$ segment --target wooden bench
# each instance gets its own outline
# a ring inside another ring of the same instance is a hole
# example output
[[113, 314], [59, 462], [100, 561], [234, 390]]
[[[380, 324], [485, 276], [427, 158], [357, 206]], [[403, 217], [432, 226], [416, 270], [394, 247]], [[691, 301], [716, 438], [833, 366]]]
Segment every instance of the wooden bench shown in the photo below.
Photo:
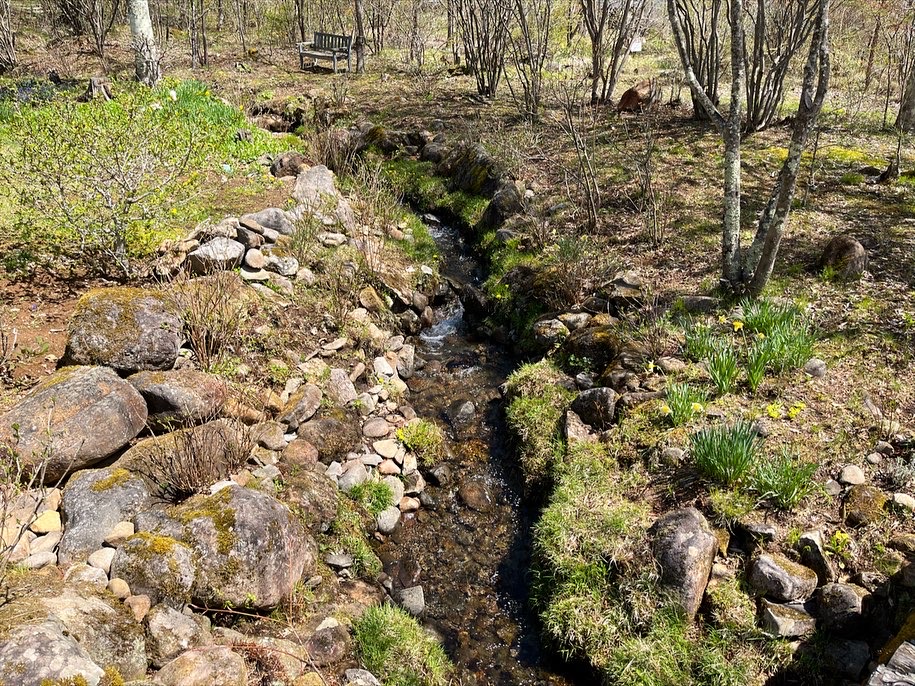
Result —
[[345, 55], [347, 64], [347, 71], [351, 71], [351, 52], [353, 37], [351, 36], [332, 34], [315, 31], [313, 43], [298, 43], [300, 69], [305, 70], [305, 58], [312, 59], [312, 66], [316, 66], [318, 60], [327, 60], [333, 62], [333, 69], [336, 74], [338, 60]]

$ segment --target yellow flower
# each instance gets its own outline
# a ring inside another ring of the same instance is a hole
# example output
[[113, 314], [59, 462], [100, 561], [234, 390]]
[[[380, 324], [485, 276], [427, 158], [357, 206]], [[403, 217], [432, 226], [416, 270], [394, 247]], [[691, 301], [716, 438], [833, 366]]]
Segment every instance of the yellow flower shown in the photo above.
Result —
[[704, 408], [702, 404], [698, 402], [693, 402], [691, 406], [692, 411], [695, 413], [702, 412]]
[[742, 321], [737, 320], [733, 322], [733, 327], [735, 332], [739, 331], [742, 329], [744, 325]]
[[660, 409], [662, 414], [666, 416], [672, 414], [672, 410], [671, 409], [667, 404], [663, 404]]
[[756, 335], [757, 339], [762, 340], [766, 338], [765, 334], [762, 332], [758, 332]]
[[721, 323], [723, 324], [727, 322], [727, 319], [725, 315], [720, 315], [718, 319], [719, 323]]

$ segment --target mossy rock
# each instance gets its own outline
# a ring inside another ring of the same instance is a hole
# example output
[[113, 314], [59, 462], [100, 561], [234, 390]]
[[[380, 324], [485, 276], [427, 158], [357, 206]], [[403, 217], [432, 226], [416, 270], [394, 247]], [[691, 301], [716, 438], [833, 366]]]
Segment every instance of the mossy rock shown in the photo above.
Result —
[[861, 527], [880, 521], [885, 514], [884, 508], [888, 500], [888, 496], [878, 488], [867, 484], [859, 484], [851, 487], [847, 495], [843, 506], [845, 519], [850, 526]]
[[589, 327], [572, 332], [566, 339], [562, 347], [562, 353], [567, 356], [574, 356], [580, 359], [586, 359], [590, 362], [590, 366], [595, 369], [605, 369], [619, 354], [622, 348], [622, 342], [617, 328], [611, 325]]
[[174, 302], [163, 292], [129, 287], [92, 289], [79, 300], [69, 323], [67, 347], [63, 358], [66, 364], [107, 366], [125, 374], [146, 370], [170, 369], [175, 363], [181, 341], [182, 321]]
[[129, 538], [118, 548], [111, 566], [111, 576], [125, 579], [134, 594], [149, 596], [153, 602], [167, 602], [173, 605], [180, 605], [189, 601], [196, 576], [194, 556], [191, 547], [167, 535], [145, 531], [140, 531]]

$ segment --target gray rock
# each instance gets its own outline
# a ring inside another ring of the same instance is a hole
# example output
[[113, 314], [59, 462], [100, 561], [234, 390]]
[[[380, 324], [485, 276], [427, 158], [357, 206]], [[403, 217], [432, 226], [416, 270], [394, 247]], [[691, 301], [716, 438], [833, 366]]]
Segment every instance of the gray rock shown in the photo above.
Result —
[[320, 407], [323, 396], [321, 389], [310, 383], [304, 385], [290, 398], [278, 420], [288, 426], [293, 431], [301, 424], [311, 419]]
[[346, 680], [345, 682], [345, 686], [382, 686], [375, 676], [369, 672], [363, 669], [347, 669], [344, 674]]
[[266, 258], [262, 251], [256, 248], [252, 248], [247, 251], [244, 258], [244, 265], [248, 267], [252, 273], [257, 273], [263, 271], [267, 263]]
[[866, 642], [858, 640], [843, 640], [839, 639], [828, 642], [824, 651], [824, 668], [829, 671], [824, 672], [835, 677], [850, 679], [857, 682], [870, 660], [870, 648]]
[[830, 268], [835, 278], [840, 281], [848, 281], [860, 278], [867, 268], [868, 262], [867, 252], [859, 242], [849, 235], [840, 235], [831, 239], [824, 249], [818, 265], [821, 270]]
[[51, 551], [42, 551], [33, 553], [24, 558], [20, 564], [26, 569], [40, 569], [49, 566], [56, 565], [58, 560], [57, 554]]
[[11, 446], [27, 467], [36, 468], [46, 462], [45, 481], [52, 484], [64, 475], [91, 465], [111, 455], [123, 447], [141, 431], [147, 418], [146, 405], [139, 393], [110, 369], [101, 367], [67, 367], [58, 371], [32, 391], [19, 403], [0, 417], [0, 449], [5, 444]]
[[391, 426], [384, 418], [373, 418], [364, 423], [362, 431], [363, 435], [369, 438], [382, 438], [388, 435], [391, 431]]
[[382, 479], [383, 483], [387, 484], [391, 490], [393, 503], [399, 503], [401, 499], [405, 494], [406, 491], [404, 483], [401, 479], [390, 474]]
[[537, 350], [544, 352], [548, 352], [560, 344], [569, 335], [570, 330], [563, 322], [558, 319], [547, 319], [536, 322], [533, 326], [531, 333]]
[[811, 358], [804, 366], [804, 371], [813, 378], [821, 378], [825, 376], [827, 368], [825, 362], [818, 358]]
[[245, 252], [245, 246], [235, 240], [223, 237], [216, 237], [189, 253], [187, 259], [187, 264], [192, 273], [200, 275], [205, 275], [220, 271], [232, 269], [240, 265]]
[[353, 401], [357, 398], [357, 393], [354, 385], [346, 371], [342, 369], [336, 368], [331, 370], [327, 386], [327, 394], [338, 405], [343, 406]]
[[59, 545], [59, 556], [61, 565], [66, 567], [86, 559], [89, 554], [101, 547], [106, 537], [115, 525], [122, 521], [129, 520], [143, 507], [151, 502], [151, 495], [144, 479], [123, 469], [109, 467], [101, 470], [84, 470], [73, 475], [64, 490], [61, 504], [64, 526], [64, 533]]
[[768, 597], [777, 601], [786, 602], [807, 600], [817, 587], [817, 575], [813, 570], [791, 561], [782, 555], [774, 553], [760, 555], [751, 563], [748, 576], [748, 583], [755, 595]]
[[847, 485], [859, 485], [866, 482], [866, 477], [861, 468], [855, 465], [846, 465], [841, 471], [838, 480], [841, 483]]
[[152, 602], [164, 602], [179, 606], [189, 601], [196, 574], [193, 551], [189, 546], [168, 536], [141, 532], [132, 536], [118, 548], [111, 565], [111, 576], [125, 579], [134, 595], [147, 595]]
[[389, 379], [395, 375], [395, 371], [388, 360], [383, 357], [376, 357], [373, 362], [373, 368], [376, 375]]
[[266, 257], [266, 262], [265, 269], [285, 277], [292, 277], [296, 275], [299, 269], [299, 264], [296, 258], [289, 256], [280, 256], [269, 254]]
[[[290, 235], [296, 230], [288, 215], [285, 211], [279, 208], [274, 207], [272, 208], [266, 208], [257, 212], [244, 215], [240, 219], [251, 219], [267, 229], [269, 229], [283, 235]], [[267, 237], [266, 230], [264, 236]], [[272, 242], [276, 241], [275, 237]]]
[[493, 506], [492, 496], [489, 487], [482, 476], [473, 476], [464, 479], [461, 484], [458, 491], [458, 495], [462, 502], [468, 507], [478, 512], [489, 512]]
[[476, 408], [473, 402], [467, 399], [457, 399], [450, 404], [446, 414], [453, 424], [464, 424], [473, 419], [476, 413]]
[[271, 274], [263, 269], [255, 270], [243, 267], [239, 271], [239, 275], [242, 280], [248, 283], [264, 284], [271, 280]]
[[66, 630], [58, 621], [49, 620], [36, 625], [22, 625], [14, 627], [7, 638], [0, 643], [0, 683], [21, 686], [40, 686], [80, 675], [90, 686], [96, 686], [104, 675], [103, 669], [93, 661], [86, 651]]
[[720, 302], [718, 298], [708, 296], [692, 295], [682, 296], [680, 302], [685, 312], [695, 314], [702, 314], [715, 311], [719, 306]]
[[292, 195], [303, 211], [321, 218], [331, 218], [338, 224], [347, 230], [355, 226], [354, 214], [349, 204], [339, 193], [336, 188], [333, 172], [323, 165], [317, 165], [306, 170], [298, 175]]
[[334, 552], [325, 556], [324, 561], [330, 567], [338, 570], [347, 569], [353, 566], [354, 562], [353, 556], [347, 553]]
[[854, 584], [840, 583], [828, 583], [818, 590], [818, 609], [821, 626], [828, 631], [839, 633], [855, 632], [861, 625], [863, 603], [868, 594], [867, 590]]
[[244, 686], [248, 683], [246, 664], [242, 656], [223, 646], [216, 646], [203, 650], [193, 650], [184, 653], [165, 665], [155, 676], [155, 683], [164, 686]]
[[885, 665], [879, 665], [867, 682], [867, 686], [910, 686], [915, 683], [915, 645], [910, 641], [905, 641], [896, 649]]
[[[193, 550], [194, 576], [191, 596], [198, 604], [212, 606], [229, 605], [265, 609], [274, 607], [292, 592], [301, 575], [312, 572], [318, 547], [296, 517], [282, 504], [270, 495], [233, 484], [210, 496], [197, 496], [171, 508], [168, 513], [150, 514], [135, 518], [138, 531], [171, 537], [180, 541]], [[128, 581], [135, 593], [140, 593], [129, 577], [118, 571], [117, 556], [111, 572]]]
[[150, 609], [146, 619], [147, 631], [147, 646], [148, 656], [153, 666], [159, 668], [183, 652], [192, 648], [212, 643], [212, 639], [194, 619], [165, 604], [159, 604]]
[[813, 530], [802, 533], [798, 540], [796, 548], [800, 555], [802, 563], [813, 570], [817, 576], [820, 585], [836, 580], [836, 574], [831, 562], [825, 551], [822, 532], [818, 530]]
[[700, 605], [708, 582], [718, 545], [718, 541], [703, 515], [694, 508], [685, 508], [667, 513], [656, 521], [649, 530], [652, 552], [661, 569], [661, 583], [670, 590], [690, 620], [694, 617]]
[[80, 563], [70, 567], [64, 576], [64, 580], [68, 583], [93, 587], [98, 590], [102, 590], [106, 588], [108, 583], [108, 577], [105, 571], [101, 569], [84, 563]]
[[401, 518], [401, 513], [398, 507], [392, 506], [381, 511], [376, 517], [376, 525], [379, 532], [383, 534], [389, 534], [394, 531]]
[[112, 368], [124, 375], [143, 370], [169, 370], [176, 361], [182, 336], [183, 323], [174, 303], [163, 292], [136, 288], [120, 287], [91, 290], [79, 299], [69, 323], [67, 344], [62, 363], [72, 365], [99, 365]]
[[812, 633], [816, 628], [816, 620], [800, 605], [786, 605], [773, 603], [763, 598], [760, 613], [762, 627], [769, 633], [780, 638], [790, 638], [802, 636]]
[[604, 387], [600, 387], [582, 391], [573, 402], [571, 408], [584, 422], [599, 431], [607, 430], [612, 426], [615, 415], [616, 403], [619, 396], [612, 388]]
[[400, 589], [395, 592], [395, 599], [398, 604], [410, 614], [416, 617], [421, 616], [425, 609], [425, 601], [423, 587], [419, 585], [409, 587]]
[[412, 377], [414, 373], [416, 360], [415, 355], [415, 347], [411, 344], [404, 344], [398, 352], [397, 367], [397, 373], [403, 379], [408, 379]]
[[348, 656], [351, 644], [349, 632], [343, 627], [339, 625], [333, 625], [317, 630], [305, 643], [305, 647], [314, 665], [320, 667], [338, 663]]
[[142, 371], [126, 379], [141, 395], [146, 402], [148, 410], [148, 424], [154, 429], [171, 428], [202, 422], [213, 417], [222, 409], [227, 397], [227, 387], [225, 382], [217, 376], [191, 369], [154, 372]]
[[351, 466], [342, 473], [338, 478], [337, 482], [340, 489], [347, 493], [357, 486], [362, 484], [369, 478], [369, 474], [365, 466], [360, 462], [353, 462]]
[[250, 437], [258, 445], [269, 451], [283, 451], [287, 446], [287, 441], [285, 437], [285, 426], [276, 421], [268, 421], [257, 424], [250, 427]]
[[89, 555], [87, 562], [90, 566], [94, 567], [104, 572], [107, 583], [107, 578], [112, 560], [115, 553], [115, 548], [105, 547], [97, 550]]
[[432, 468], [429, 473], [429, 476], [433, 484], [440, 487], [445, 487], [449, 486], [452, 480], [452, 475], [450, 467], [444, 463], [439, 463]]
[[842, 487], [840, 483], [833, 479], [829, 479], [824, 485], [824, 489], [827, 494], [834, 497], [839, 495], [842, 491]]

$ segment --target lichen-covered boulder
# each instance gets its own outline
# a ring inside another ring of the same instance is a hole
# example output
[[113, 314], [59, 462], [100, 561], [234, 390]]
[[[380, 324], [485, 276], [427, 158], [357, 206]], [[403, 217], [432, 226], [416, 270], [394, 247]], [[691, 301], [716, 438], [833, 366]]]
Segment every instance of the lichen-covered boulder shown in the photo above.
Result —
[[147, 417], [146, 405], [139, 393], [109, 368], [80, 366], [60, 369], [36, 388], [17, 405], [0, 417], [0, 452], [6, 447], [15, 451], [26, 466], [36, 470], [45, 464], [45, 482], [54, 482], [66, 474], [87, 467], [112, 455], [122, 448], [142, 430]]
[[133, 375], [127, 379], [142, 396], [146, 402], [148, 410], [148, 424], [154, 429], [187, 425], [197, 423], [213, 417], [221, 409], [227, 398], [227, 388], [225, 382], [215, 375], [191, 369], [165, 371], [143, 371]]
[[819, 269], [824, 270], [829, 270], [834, 278], [840, 281], [848, 281], [860, 278], [868, 264], [868, 258], [866, 250], [857, 240], [848, 235], [839, 235], [831, 239], [824, 249], [819, 262]]
[[492, 195], [498, 188], [502, 180], [502, 169], [498, 161], [479, 143], [464, 143], [453, 148], [437, 166], [437, 173], [444, 176], [450, 177], [452, 188], [476, 195]]
[[92, 289], [79, 300], [69, 323], [67, 345], [63, 360], [70, 365], [100, 365], [110, 367], [125, 375], [143, 370], [157, 370], [170, 369], [176, 361], [182, 337], [182, 321], [174, 304], [164, 292], [128, 287]]
[[150, 502], [151, 496], [147, 484], [141, 477], [121, 468], [112, 468], [79, 471], [72, 476], [64, 489], [61, 504], [64, 532], [58, 550], [59, 565], [66, 567], [85, 560], [88, 555], [101, 547], [106, 537], [119, 522], [130, 520], [142, 507]]
[[336, 188], [334, 173], [324, 165], [316, 165], [305, 170], [298, 175], [292, 194], [298, 205], [295, 211], [298, 216], [309, 214], [329, 225], [336, 224], [347, 231], [355, 227], [355, 216], [349, 203]]
[[[130, 610], [111, 596], [85, 585], [45, 588], [42, 595], [24, 593], [4, 604], [0, 612], [0, 621], [5, 626], [16, 626], [17, 630], [5, 641], [0, 642], [0, 683], [18, 684], [41, 683], [41, 678], [82, 675], [91, 683], [96, 683], [100, 673], [93, 666], [113, 667], [127, 680], [138, 679], [145, 674], [147, 665], [144, 631]], [[31, 682], [25, 679], [1, 680], [14, 668], [17, 660], [26, 663], [33, 659], [36, 663], [26, 670], [36, 675], [42, 671], [47, 675]], [[58, 661], [70, 662], [71, 674], [63, 674]], [[63, 638], [74, 640], [80, 650], [75, 650]]]
[[622, 347], [619, 336], [618, 329], [612, 325], [599, 325], [573, 331], [564, 341], [562, 348], [564, 354], [589, 360], [592, 368], [601, 370], [608, 366], [618, 355]]
[[243, 657], [224, 646], [212, 646], [186, 652], [165, 665], [154, 677], [154, 682], [163, 686], [247, 686], [247, 668]]
[[599, 387], [582, 391], [572, 403], [571, 408], [584, 422], [599, 431], [607, 430], [612, 426], [615, 416], [618, 394], [610, 387]]
[[87, 652], [66, 630], [58, 621], [50, 620], [41, 623], [16, 626], [7, 638], [0, 643], [0, 684], [15, 684], [19, 686], [44, 686], [49, 683], [56, 683], [66, 679], [82, 678], [88, 686], [96, 686], [104, 675], [103, 669], [93, 661]]
[[182, 605], [190, 599], [191, 591], [195, 578], [195, 568], [192, 549], [184, 543], [166, 535], [141, 531], [131, 536], [118, 548], [112, 561], [110, 574], [112, 578], [120, 578], [127, 582], [133, 594], [148, 596], [152, 602], [164, 602], [174, 605]]
[[167, 536], [179, 541], [193, 549], [195, 572], [192, 596], [196, 602], [206, 605], [244, 606], [260, 609], [273, 608], [290, 594], [303, 573], [312, 571], [317, 552], [316, 544], [295, 516], [282, 504], [273, 497], [258, 491], [231, 485], [210, 496], [196, 496], [161, 513], [144, 513], [136, 518], [137, 529], [155, 536]]
[[718, 546], [718, 541], [704, 516], [694, 508], [685, 508], [666, 513], [654, 523], [649, 532], [652, 538], [652, 553], [660, 566], [662, 583], [678, 601], [688, 618], [694, 617], [702, 601], [709, 578]]
[[339, 497], [339, 491], [334, 481], [322, 473], [308, 469], [289, 470], [284, 477], [284, 500], [292, 505], [308, 529], [314, 534], [326, 533], [337, 512]]
[[850, 488], [845, 498], [843, 505], [846, 522], [851, 526], [860, 527], [872, 524], [882, 519], [885, 514], [884, 508], [888, 500], [888, 496], [877, 487], [866, 484], [857, 484]]

